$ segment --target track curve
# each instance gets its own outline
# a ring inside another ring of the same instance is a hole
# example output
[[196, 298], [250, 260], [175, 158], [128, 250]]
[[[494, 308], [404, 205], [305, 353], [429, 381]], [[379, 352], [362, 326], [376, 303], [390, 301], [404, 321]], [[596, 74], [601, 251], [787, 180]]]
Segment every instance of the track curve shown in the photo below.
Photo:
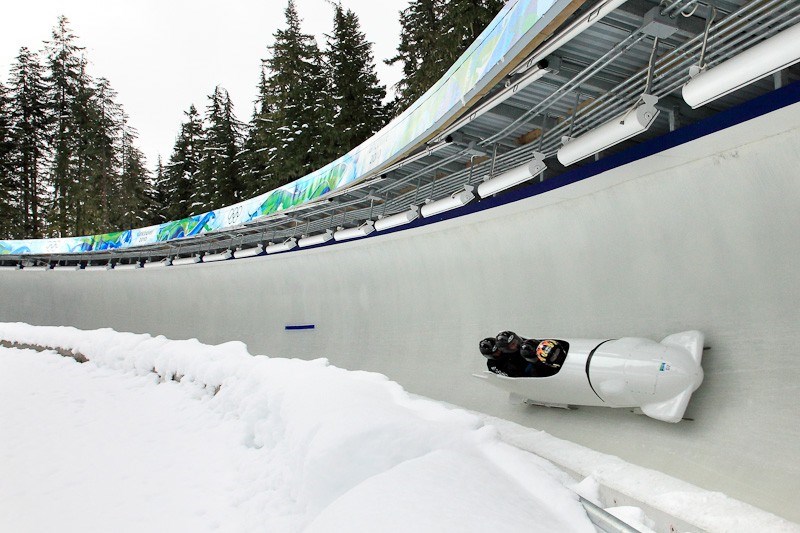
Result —
[[[463, 217], [359, 241], [274, 256], [192, 266], [114, 272], [29, 272], [0, 269], [0, 320], [90, 328], [105, 327], [213, 342], [242, 339], [254, 353], [308, 358], [327, 357], [338, 366], [382, 372], [414, 392], [522, 423], [747, 502], [800, 523], [794, 494], [800, 493], [800, 381], [800, 359], [793, 353], [800, 342], [800, 179], [800, 104], [795, 104], [563, 187]], [[510, 328], [524, 335], [589, 338], [634, 335], [657, 339], [688, 328], [704, 331], [710, 349], [704, 353], [705, 381], [693, 396], [686, 416], [693, 419], [674, 425], [599, 407], [569, 411], [508, 405], [506, 396], [470, 377], [484, 365], [476, 347], [479, 338]], [[314, 324], [314, 329], [286, 330], [287, 325]]]

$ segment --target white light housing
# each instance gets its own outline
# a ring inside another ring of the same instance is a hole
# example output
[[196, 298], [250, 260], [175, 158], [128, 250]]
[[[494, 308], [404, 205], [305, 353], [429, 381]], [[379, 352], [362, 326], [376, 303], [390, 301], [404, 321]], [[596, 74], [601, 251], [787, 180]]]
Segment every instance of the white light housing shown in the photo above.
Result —
[[45, 271], [49, 270], [49, 266], [27, 266], [22, 269], [22, 270], [27, 271]]
[[140, 268], [141, 268], [141, 264], [137, 262], [136, 263], [124, 264], [119, 263], [114, 265], [114, 270], [134, 270]]
[[475, 199], [474, 186], [466, 185], [463, 191], [457, 191], [445, 198], [427, 203], [421, 207], [421, 216], [428, 217], [466, 205]]
[[180, 258], [174, 258], [172, 261], [172, 265], [175, 266], [185, 265], [198, 263], [200, 261], [200, 257], [196, 255], [195, 256]]
[[269, 254], [279, 253], [289, 251], [297, 246], [297, 242], [295, 238], [290, 238], [281, 243], [273, 244], [269, 244], [266, 248], [266, 253]]
[[88, 265], [82, 270], [87, 271], [102, 271], [109, 270], [108, 265]]
[[341, 241], [364, 237], [375, 231], [374, 221], [370, 220], [367, 220], [358, 227], [338, 230], [333, 234], [335, 241]]
[[255, 256], [260, 255], [264, 252], [264, 247], [262, 244], [258, 244], [257, 246], [249, 248], [243, 249], [237, 249], [233, 254], [234, 258], [242, 258], [251, 257]]
[[534, 152], [534, 159], [525, 164], [507, 171], [493, 178], [486, 180], [478, 186], [477, 191], [480, 197], [485, 198], [491, 195], [524, 182], [539, 174], [544, 171], [547, 167], [543, 160], [544, 156], [542, 153]]
[[298, 242], [299, 247], [303, 248], [316, 245], [325, 243], [333, 239], [333, 233], [331, 230], [327, 230], [320, 234], [313, 235], [301, 238]]
[[167, 266], [171, 263], [168, 257], [163, 260], [154, 262], [147, 260], [143, 265], [144, 268], [161, 268]]
[[377, 231], [381, 231], [410, 223], [420, 217], [420, 207], [413, 205], [408, 210], [377, 220], [375, 223], [375, 228]]
[[800, 24], [796, 24], [713, 68], [697, 73], [682, 89], [683, 99], [693, 108], [697, 108], [755, 81], [792, 65], [800, 61]]
[[574, 139], [568, 140], [557, 153], [558, 159], [565, 167], [648, 130], [660, 112], [654, 107], [658, 101], [658, 97], [651, 95], [645, 94], [641, 97], [643, 102], [635, 108], [588, 132]]
[[216, 254], [208, 254], [203, 256], [203, 263], [210, 262], [224, 261], [232, 258], [233, 254], [231, 250], [227, 250]]

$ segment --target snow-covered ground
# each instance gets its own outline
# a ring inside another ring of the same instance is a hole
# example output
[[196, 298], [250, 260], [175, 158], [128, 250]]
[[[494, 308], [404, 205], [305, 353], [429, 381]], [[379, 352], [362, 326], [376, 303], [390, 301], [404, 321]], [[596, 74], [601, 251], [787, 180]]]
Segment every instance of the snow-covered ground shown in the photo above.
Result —
[[[3, 531], [299, 531], [322, 532], [355, 531], [526, 531], [594, 531], [573, 490], [596, 500], [597, 482], [590, 477], [579, 484], [548, 461], [517, 447], [535, 447], [551, 436], [405, 393], [400, 386], [378, 374], [341, 370], [323, 360], [309, 361], [251, 356], [241, 342], [216, 346], [124, 333], [0, 324], [0, 340], [77, 350], [89, 360], [83, 364], [50, 351], [0, 348], [0, 521]], [[649, 470], [640, 491], [660, 491], [662, 509], [689, 497], [696, 499], [696, 518], [713, 517], [703, 528], [720, 531], [797, 531], [797, 526], [717, 494], [717, 502], [698, 489], [677, 489]], [[560, 462], [578, 471], [594, 460], [608, 484], [616, 471], [618, 485], [636, 484], [644, 470], [573, 445], [560, 447]], [[613, 510], [631, 521], [653, 524], [636, 509]], [[682, 502], [683, 515], [691, 516], [692, 503]], [[713, 518], [722, 504], [727, 517]]]

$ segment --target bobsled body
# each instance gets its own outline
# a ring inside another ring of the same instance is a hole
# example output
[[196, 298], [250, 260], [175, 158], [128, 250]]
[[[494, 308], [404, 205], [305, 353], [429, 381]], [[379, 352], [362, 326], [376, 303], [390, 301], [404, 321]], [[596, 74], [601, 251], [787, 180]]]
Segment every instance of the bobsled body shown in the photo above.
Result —
[[557, 372], [547, 377], [505, 377], [488, 371], [476, 376], [510, 393], [515, 398], [537, 404], [562, 407], [574, 405], [638, 408], [649, 417], [669, 422], [679, 422], [682, 418], [692, 394], [704, 380], [701, 362], [704, 338], [699, 331], [688, 331], [668, 336], [659, 343], [648, 339], [631, 337], [616, 339], [565, 339], [559, 342], [569, 345], [566, 356]]

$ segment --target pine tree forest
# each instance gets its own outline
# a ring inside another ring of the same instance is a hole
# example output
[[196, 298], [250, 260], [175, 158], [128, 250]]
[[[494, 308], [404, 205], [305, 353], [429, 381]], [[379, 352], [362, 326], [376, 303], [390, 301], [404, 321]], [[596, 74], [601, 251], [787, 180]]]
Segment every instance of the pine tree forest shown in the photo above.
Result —
[[357, 13], [331, 1], [331, 29], [322, 45], [311, 35], [304, 33], [294, 0], [288, 0], [283, 26], [274, 33], [262, 61], [257, 99], [248, 123], [239, 120], [227, 91], [220, 85], [211, 89], [205, 102], [189, 103], [168, 156], [149, 166], [137, 145], [137, 136], [109, 80], [88, 73], [88, 57], [65, 16], [60, 17], [40, 51], [20, 48], [5, 82], [0, 81], [0, 239], [39, 238], [103, 233], [175, 220], [241, 201], [292, 181], [332, 161], [362, 143], [431, 87], [503, 7], [503, 0], [414, 0], [399, 14], [402, 32], [396, 55], [384, 62], [401, 65], [404, 77], [394, 88], [394, 98], [387, 101], [387, 90], [378, 79], [372, 47], [361, 28]]

